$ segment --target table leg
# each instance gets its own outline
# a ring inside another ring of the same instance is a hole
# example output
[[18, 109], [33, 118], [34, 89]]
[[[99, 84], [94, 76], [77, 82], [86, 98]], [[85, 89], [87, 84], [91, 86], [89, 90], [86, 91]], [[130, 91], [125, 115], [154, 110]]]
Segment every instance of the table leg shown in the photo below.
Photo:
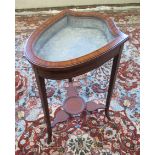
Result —
[[69, 78], [69, 82], [73, 82], [72, 78]]
[[34, 69], [35, 73], [36, 80], [38, 88], [41, 101], [44, 114], [44, 116], [47, 127], [48, 138], [47, 143], [49, 144], [52, 140], [52, 132], [50, 118], [48, 104], [46, 91], [45, 80], [43, 77], [39, 76], [36, 69]]
[[110, 79], [109, 84], [108, 92], [106, 102], [105, 113], [106, 117], [110, 120], [109, 111], [110, 103], [111, 99], [114, 86], [116, 79], [117, 72], [120, 60], [123, 46], [122, 46], [120, 50], [121, 50], [119, 54], [114, 57], [112, 66], [111, 75]]

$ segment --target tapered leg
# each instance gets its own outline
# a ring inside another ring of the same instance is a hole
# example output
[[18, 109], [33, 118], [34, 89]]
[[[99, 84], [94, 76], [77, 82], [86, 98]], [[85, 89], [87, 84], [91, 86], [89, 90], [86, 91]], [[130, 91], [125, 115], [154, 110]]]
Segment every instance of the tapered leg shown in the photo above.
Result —
[[114, 57], [113, 62], [111, 73], [111, 77], [110, 78], [108, 92], [106, 102], [105, 113], [106, 117], [110, 120], [109, 111], [110, 103], [111, 99], [114, 86], [116, 78], [118, 68], [121, 56], [123, 46], [122, 48], [121, 46], [121, 49], [119, 50], [121, 50], [119, 54]]
[[47, 143], [50, 143], [52, 140], [52, 132], [50, 118], [48, 105], [47, 98], [45, 83], [45, 79], [39, 76], [36, 69], [34, 68], [36, 80], [38, 87], [40, 97], [41, 101], [44, 114], [44, 117], [46, 122], [47, 128], [48, 138]]

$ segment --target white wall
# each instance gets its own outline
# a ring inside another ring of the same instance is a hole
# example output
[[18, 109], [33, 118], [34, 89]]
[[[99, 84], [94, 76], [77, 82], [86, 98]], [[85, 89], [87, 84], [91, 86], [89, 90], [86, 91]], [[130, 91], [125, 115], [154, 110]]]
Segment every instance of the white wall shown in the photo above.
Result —
[[85, 5], [90, 5], [107, 4], [117, 4], [134, 3], [140, 3], [140, 0], [17, 0], [15, 1], [16, 5], [16, 9], [21, 9], [34, 8], [38, 8], [53, 7], [70, 6], [74, 6], [78, 5], [76, 6]]

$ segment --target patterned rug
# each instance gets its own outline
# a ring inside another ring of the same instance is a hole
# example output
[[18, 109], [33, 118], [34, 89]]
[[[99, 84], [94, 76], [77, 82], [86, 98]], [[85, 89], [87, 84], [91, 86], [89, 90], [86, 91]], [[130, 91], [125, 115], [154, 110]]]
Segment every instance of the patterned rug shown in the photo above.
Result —
[[[110, 109], [111, 122], [107, 120], [104, 113], [104, 110], [99, 110], [92, 113], [94, 114], [82, 114], [86, 117], [81, 116], [72, 118], [64, 123], [57, 124], [53, 130], [53, 142], [48, 145], [46, 141], [47, 137], [46, 130], [46, 126], [43, 117], [43, 113], [40, 101], [33, 71], [30, 64], [28, 63], [23, 54], [23, 48], [26, 40], [33, 30], [51, 16], [59, 11], [48, 10], [44, 11], [18, 12], [16, 14], [16, 84], [16, 155], [139, 155], [140, 149], [139, 138], [140, 140], [139, 129], [140, 120], [139, 103], [139, 83], [140, 79], [139, 52], [139, 8], [125, 7], [115, 9], [111, 7], [96, 7], [98, 8], [84, 9], [81, 11], [97, 11], [102, 12], [112, 18], [120, 29], [124, 32], [129, 35], [130, 39], [125, 45], [121, 59], [121, 63], [119, 69]], [[104, 104], [107, 93], [109, 76], [110, 76], [111, 66], [112, 61], [109, 61], [99, 68], [88, 73], [74, 78], [74, 84], [77, 88], [79, 94], [86, 101], [94, 100], [96, 102]], [[68, 84], [68, 80], [57, 81], [51, 80], [47, 80], [46, 83], [49, 105], [51, 116], [51, 123], [55, 114], [59, 109], [66, 97], [66, 88]]]

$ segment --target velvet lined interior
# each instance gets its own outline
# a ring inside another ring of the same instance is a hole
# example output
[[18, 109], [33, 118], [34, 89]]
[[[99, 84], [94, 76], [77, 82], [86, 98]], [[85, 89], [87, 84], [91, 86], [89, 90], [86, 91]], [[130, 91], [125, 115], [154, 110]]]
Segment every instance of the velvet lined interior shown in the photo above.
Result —
[[43, 32], [36, 42], [34, 46], [34, 50], [36, 55], [42, 59], [44, 60], [56, 62], [69, 60], [83, 56], [92, 52], [102, 47], [114, 39], [114, 37], [109, 30], [107, 25], [105, 22], [94, 17], [76, 17], [68, 15], [58, 21], [54, 24], [50, 26], [47, 30]]

